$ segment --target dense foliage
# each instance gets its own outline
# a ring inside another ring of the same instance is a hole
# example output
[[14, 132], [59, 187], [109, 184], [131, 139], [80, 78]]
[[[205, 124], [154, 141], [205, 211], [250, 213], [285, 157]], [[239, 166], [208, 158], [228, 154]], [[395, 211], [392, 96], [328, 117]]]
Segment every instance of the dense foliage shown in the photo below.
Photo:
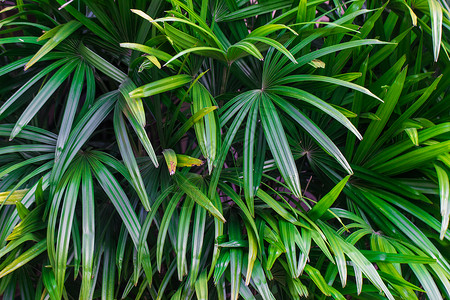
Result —
[[305, 296], [314, 299], [442, 299], [450, 297], [450, 199], [450, 105], [449, 8], [445, 0], [334, 1], [316, 0], [170, 0], [19, 0], [1, 2], [0, 45], [0, 295], [5, 299], [228, 299], [298, 299]]

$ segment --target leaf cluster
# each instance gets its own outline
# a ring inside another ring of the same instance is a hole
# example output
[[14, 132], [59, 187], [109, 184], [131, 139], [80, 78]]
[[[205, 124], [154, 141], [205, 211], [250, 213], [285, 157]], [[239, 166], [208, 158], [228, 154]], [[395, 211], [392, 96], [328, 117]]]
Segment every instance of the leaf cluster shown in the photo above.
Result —
[[450, 297], [450, 200], [450, 79], [449, 8], [445, 0], [334, 1], [316, 0], [251, 1], [216, 0], [21, 0], [0, 2], [0, 231], [0, 295], [5, 299], [276, 299], [329, 299], [445, 299]]

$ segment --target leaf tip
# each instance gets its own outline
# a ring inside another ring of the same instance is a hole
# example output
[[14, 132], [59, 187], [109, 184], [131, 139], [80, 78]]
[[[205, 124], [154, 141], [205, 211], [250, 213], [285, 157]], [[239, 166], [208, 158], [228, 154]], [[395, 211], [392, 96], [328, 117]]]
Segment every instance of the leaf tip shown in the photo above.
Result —
[[16, 126], [17, 127], [14, 127], [12, 131], [10, 136], [9, 141], [12, 141], [17, 135], [21, 130], [21, 128]]

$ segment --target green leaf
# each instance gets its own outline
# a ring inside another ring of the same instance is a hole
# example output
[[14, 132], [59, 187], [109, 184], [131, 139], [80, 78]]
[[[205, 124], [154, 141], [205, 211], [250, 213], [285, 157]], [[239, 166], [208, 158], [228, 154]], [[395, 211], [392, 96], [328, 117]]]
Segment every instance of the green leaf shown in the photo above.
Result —
[[323, 112], [329, 115], [346, 127], [351, 131], [360, 139], [362, 139], [361, 135], [352, 123], [340, 112], [329, 104], [317, 97], [305, 91], [296, 88], [285, 86], [276, 86], [270, 88], [268, 91], [282, 96], [286, 96], [298, 99], [306, 102], [318, 108]]
[[251, 215], [254, 216], [254, 195], [255, 191], [253, 173], [254, 175], [254, 153], [255, 145], [254, 147], [255, 132], [257, 123], [258, 113], [258, 106], [256, 101], [250, 110], [245, 131], [244, 144], [244, 149], [243, 153], [244, 157], [243, 168], [243, 180], [244, 194], [246, 203]]
[[245, 205], [241, 198], [229, 185], [224, 183], [220, 183], [219, 186], [222, 191], [229, 197], [230, 197], [232, 201], [238, 205], [244, 216], [244, 219], [247, 223], [252, 229], [256, 239], [259, 240], [258, 232], [254, 218], [251, 214], [249, 210]]
[[147, 245], [147, 238], [150, 227], [158, 210], [159, 207], [166, 198], [171, 194], [173, 190], [173, 186], [169, 186], [163, 191], [161, 193], [153, 203], [152, 208], [150, 212], [147, 216], [143, 225], [142, 226], [141, 231], [139, 236], [138, 247], [137, 246], [138, 252], [138, 262], [141, 262], [145, 257]]
[[87, 17], [81, 12], [77, 9], [73, 7], [72, 6], [70, 2], [66, 2], [65, 0], [57, 0], [60, 5], [64, 5], [64, 10], [66, 10], [80, 22], [88, 28], [93, 32], [99, 37], [112, 44], [116, 44], [117, 43], [113, 37], [105, 30], [101, 27], [94, 21]]
[[419, 247], [425, 252], [433, 258], [437, 259], [439, 263], [443, 263], [442, 260], [442, 255], [439, 251], [431, 242], [420, 229], [407, 218], [396, 209], [390, 205], [380, 198], [371, 193], [364, 193], [365, 198], [367, 198], [377, 209], [391, 220], [393, 224], [394, 224], [415, 244]]
[[108, 237], [108, 241], [104, 245], [103, 267], [102, 280], [102, 288], [101, 299], [104, 300], [110, 299], [114, 299], [115, 278], [116, 266], [114, 260], [115, 255], [114, 253], [114, 249], [111, 242]]
[[82, 281], [80, 293], [80, 298], [89, 299], [90, 292], [93, 273], [94, 254], [95, 232], [95, 214], [94, 191], [92, 174], [87, 164], [85, 164], [82, 173], [81, 191], [82, 193], [82, 273], [81, 275]]
[[357, 163], [361, 162], [371, 151], [370, 151], [372, 147], [376, 140], [379, 136], [386, 125], [395, 107], [403, 89], [403, 85], [405, 81], [407, 70], [405, 67], [402, 72], [396, 77], [393, 83], [384, 99], [385, 102], [378, 107], [376, 114], [381, 120], [377, 121], [374, 120], [370, 122], [369, 126], [366, 131], [364, 138], [358, 147], [354, 157], [354, 162]]
[[68, 257], [70, 237], [71, 237], [72, 225], [75, 212], [75, 208], [81, 179], [81, 173], [79, 170], [78, 172], [74, 172], [69, 181], [66, 193], [63, 202], [60, 219], [57, 240], [55, 257], [56, 263], [55, 275], [58, 288], [59, 295], [62, 295], [64, 287], [65, 275], [67, 267], [66, 266]]
[[147, 211], [150, 210], [150, 204], [145, 188], [140, 171], [137, 164], [130, 142], [123, 117], [118, 105], [116, 105], [114, 116], [114, 128], [116, 135], [117, 142], [123, 161], [129, 172], [132, 179], [133, 185], [143, 205]]
[[[283, 69], [278, 75], [279, 77], [283, 77], [304, 65], [310, 62], [315, 59], [317, 59], [328, 54], [333, 53], [347, 49], [359, 47], [366, 45], [373, 45], [388, 44], [392, 43], [383, 42], [375, 39], [363, 39], [365, 40], [360, 40], [345, 42], [330, 46], [322, 48], [302, 56], [296, 60], [297, 64], [293, 65], [289, 65], [283, 68]], [[291, 52], [295, 53], [298, 51], [291, 50]], [[301, 45], [301, 43], [298, 44]]]
[[127, 105], [124, 100], [124, 98], [119, 99], [119, 104], [122, 110], [122, 111], [129, 121], [137, 135], [139, 139], [144, 147], [145, 150], [151, 159], [155, 167], [158, 167], [159, 165], [157, 158], [152, 145], [149, 139], [146, 131], [143, 125], [140, 124], [137, 118], [134, 117], [131, 112], [129, 107]]
[[25, 66], [25, 71], [29, 68], [42, 58], [46, 54], [56, 47], [59, 44], [63, 41], [79, 28], [80, 28], [82, 24], [74, 20], [72, 20], [65, 24], [53, 35], [51, 39], [46, 42], [39, 50], [30, 60]]
[[[243, 259], [243, 253], [242, 249], [238, 248], [230, 248], [230, 258], [231, 290], [231, 294], [230, 299], [234, 300], [238, 299], [239, 292], [242, 279], [241, 278], [241, 271]], [[228, 233], [231, 240], [241, 240], [241, 232], [240, 223], [235, 214], [231, 214], [230, 218], [230, 222], [228, 223], [229, 229]]]
[[[158, 290], [158, 295], [156, 299], [159, 300], [163, 297], [165, 290], [169, 284], [172, 276], [175, 271], [176, 266], [175, 261], [175, 259], [169, 267], [167, 272], [162, 281]], [[146, 285], [147, 284], [144, 284], [144, 288]]]
[[45, 266], [42, 269], [42, 276], [44, 285], [49, 295], [51, 300], [57, 300], [61, 298], [58, 296], [58, 292], [56, 280], [52, 269]]
[[85, 71], [86, 71], [86, 63], [80, 63], [75, 71], [69, 93], [67, 98], [68, 100], [66, 104], [62, 121], [61, 127], [59, 131], [57, 143], [56, 148], [56, 157], [58, 157], [65, 145], [71, 130], [75, 117], [82, 91], [83, 87]]
[[278, 1], [274, 3], [254, 4], [243, 8], [229, 13], [222, 17], [219, 21], [231, 21], [243, 19], [252, 17], [257, 15], [261, 15], [267, 13], [272, 13], [273, 11], [288, 8], [291, 6], [291, 2], [287, 1]]
[[359, 92], [363, 93], [382, 102], [384, 101], [367, 89], [359, 85], [343, 80], [336, 78], [326, 76], [316, 75], [305, 75], [293, 75], [282, 78], [273, 84], [285, 84], [301, 82], [306, 81], [316, 81], [329, 83], [352, 89]]
[[[99, 183], [112, 202], [126, 227], [135, 246], [138, 247], [139, 243], [139, 237], [141, 226], [128, 198], [124, 192], [120, 185], [108, 169], [95, 159], [90, 158], [89, 162]], [[149, 265], [143, 264], [145, 274], [150, 285], [152, 277], [151, 263], [148, 259], [147, 264]], [[143, 248], [143, 255], [147, 256], [149, 251], [147, 244]]]
[[190, 180], [179, 172], [174, 176], [176, 182], [180, 189], [186, 193], [190, 197], [207, 210], [216, 218], [222, 222], [226, 222], [225, 218], [222, 215], [219, 211], [213, 204], [210, 199], [209, 199], [194, 185], [190, 181]]
[[152, 18], [144, 12], [140, 10], [136, 9], [131, 9], [132, 12], [149, 21], [153, 24], [162, 32], [164, 32], [164, 30], [158, 23], [154, 22], [154, 19]]
[[430, 12], [432, 33], [432, 39], [433, 51], [434, 61], [437, 62], [439, 57], [439, 54], [441, 46], [442, 30], [443, 18], [443, 14], [441, 5], [435, 0], [429, 0], [428, 3]]
[[[16, 70], [19, 69], [25, 65], [32, 57], [33, 56], [28, 56], [21, 59], [14, 60], [14, 61], [1, 67], [0, 68], [0, 76], [2, 76], [8, 73]], [[49, 53], [40, 59], [40, 61], [45, 61], [50, 60], [67, 58], [67, 56], [71, 54], [61, 52], [58, 52], [54, 53]]]
[[50, 97], [59, 87], [71, 73], [76, 66], [78, 62], [75, 60], [71, 60], [73, 61], [68, 62], [58, 70], [44, 86], [34, 98], [22, 114], [16, 123], [12, 131], [10, 136], [10, 140], [14, 139], [15, 136], [21, 131], [23, 127], [27, 125], [47, 101]]
[[165, 67], [180, 57], [190, 53], [194, 53], [201, 56], [211, 57], [217, 59], [225, 61], [226, 59], [226, 53], [222, 50], [216, 48], [208, 47], [194, 47], [182, 51], [177, 54], [164, 64]]
[[230, 254], [229, 250], [222, 250], [217, 260], [216, 265], [214, 271], [214, 275], [213, 279], [216, 286], [228, 266], [230, 261]]
[[140, 98], [130, 99], [129, 93], [137, 88], [133, 81], [129, 78], [118, 87], [122, 97], [122, 101], [126, 105], [127, 109], [131, 114], [127, 114], [127, 118], [131, 119], [131, 118], [135, 119], [138, 124], [142, 127], [145, 127], [146, 123], [145, 112], [142, 100]]
[[[253, 270], [253, 275], [251, 279], [252, 286], [258, 291], [263, 298], [264, 299], [274, 300], [275, 298], [267, 282], [267, 280], [260, 262], [257, 258], [254, 263]], [[243, 268], [243, 272], [248, 272], [248, 270], [246, 270], [245, 257], [244, 259]]]
[[44, 32], [38, 39], [39, 41], [51, 38], [64, 26], [64, 24], [60, 24], [51, 29]]
[[326, 225], [320, 226], [321, 222], [319, 225], [326, 237], [330, 248], [334, 254], [334, 256], [337, 268], [338, 269], [341, 281], [343, 288], [347, 282], [347, 267], [346, 260], [343, 248], [338, 235], [329, 227]]
[[298, 268], [298, 263], [296, 250], [295, 235], [299, 233], [294, 225], [283, 220], [280, 220], [279, 224], [280, 234], [281, 239], [284, 245], [284, 249], [286, 252], [286, 256], [287, 262], [289, 269], [290, 277], [294, 278], [298, 278], [300, 275], [300, 271]]
[[247, 264], [246, 270], [243, 269], [243, 271], [246, 275], [244, 276], [246, 277], [245, 284], [247, 285], [249, 284], [252, 277], [252, 274], [254, 267], [255, 262], [257, 258], [258, 245], [259, 245], [258, 237], [252, 229], [252, 227], [249, 223], [249, 222], [244, 220], [244, 223], [246, 227], [247, 235], [249, 242], [249, 246]]
[[[202, 35], [208, 42], [211, 46], [221, 47], [221, 44], [217, 38], [208, 26], [200, 26], [188, 20], [180, 18], [175, 17], [171, 17], [159, 18], [154, 20], [150, 18], [144, 17], [156, 26], [157, 22], [177, 22], [186, 24], [196, 30], [198, 34]], [[142, 12], [138, 14], [142, 17]], [[137, 9], [132, 11], [136, 13]], [[158, 28], [162, 29], [160, 26]]]
[[191, 268], [189, 274], [190, 278], [189, 279], [189, 283], [191, 288], [194, 286], [197, 279], [199, 273], [202, 256], [202, 249], [204, 242], [204, 237], [206, 221], [206, 210], [199, 205], [196, 205], [193, 222], [192, 252], [191, 263]]
[[[152, 56], [156, 57], [156, 58], [167, 62], [173, 58], [172, 56], [165, 52], [151, 47], [135, 43], [121, 43], [120, 46], [126, 48], [134, 50], [143, 52], [151, 55]], [[172, 60], [172, 64], [177, 66], [181, 66], [181, 62], [177, 60], [176, 61]]]
[[442, 218], [440, 235], [440, 239], [443, 239], [448, 228], [449, 223], [450, 209], [450, 204], [449, 200], [450, 192], [450, 186], [448, 172], [436, 164], [434, 164], [435, 169], [437, 174], [439, 186], [440, 202], [441, 212]]
[[195, 289], [197, 297], [198, 300], [207, 300], [208, 298], [208, 283], [206, 270], [204, 270], [200, 275], [197, 280], [195, 284]]
[[[54, 134], [46, 130], [36, 127], [31, 126], [27, 125], [16, 137], [45, 144], [50, 145], [56, 145], [57, 135]], [[5, 137], [9, 136], [15, 124], [2, 124], [0, 127], [0, 135]], [[33, 149], [28, 146], [23, 145], [28, 148]], [[19, 145], [11, 147], [20, 147]], [[9, 147], [3, 147], [4, 149]]]
[[322, 292], [324, 294], [328, 296], [331, 296], [331, 294], [328, 288], [328, 284], [325, 281], [325, 280], [321, 274], [318, 270], [308, 265], [305, 266], [305, 271], [313, 281], [316, 285]]
[[81, 43], [79, 47], [79, 51], [83, 58], [85, 59], [87, 63], [93, 66], [100, 71], [106, 75], [110, 78], [120, 83], [124, 82], [127, 78], [126, 74], [107, 61], [103, 58], [87, 47]]
[[[217, 149], [220, 145], [220, 140], [217, 121], [218, 121], [214, 114], [205, 114], [203, 118], [194, 123], [194, 127], [199, 145], [203, 155], [207, 159], [209, 172], [211, 175], [213, 164], [216, 158]], [[197, 114], [201, 110], [212, 106], [215, 101], [207, 89], [203, 85], [198, 82], [193, 84], [191, 93], [193, 101], [192, 110], [193, 115]]]
[[[393, 204], [412, 215], [418, 218], [428, 226], [437, 232], [439, 232], [441, 227], [441, 223], [435, 218], [418, 206], [405, 199], [394, 194], [379, 190], [372, 190], [371, 192], [389, 202]], [[444, 237], [448, 240], [450, 240], [450, 233], [447, 232]]]
[[0, 249], [0, 258], [1, 258], [22, 244], [27, 241], [33, 241], [38, 242], [38, 241], [37, 237], [34, 234], [30, 233], [26, 233], [28, 234], [24, 234], [20, 237], [19, 238], [9, 242], [6, 246]]
[[255, 57], [260, 60], [264, 60], [264, 58], [261, 53], [255, 45], [249, 42], [245, 41], [241, 41], [231, 46], [227, 49], [227, 53], [226, 57], [228, 61], [234, 61], [238, 59], [239, 58], [243, 57], [247, 54], [249, 54]]
[[296, 218], [289, 213], [279, 202], [274, 199], [268, 194], [260, 189], [256, 192], [256, 196], [272, 208], [275, 212], [286, 220], [292, 223], [296, 223], [297, 222]]
[[352, 169], [344, 156], [338, 148], [328, 136], [306, 115], [282, 98], [276, 95], [271, 95], [272, 100], [283, 110], [301, 126], [320, 144], [330, 155], [336, 159], [339, 163], [349, 174], [353, 174]]
[[[409, 265], [412, 270], [421, 284], [422, 288], [426, 291], [427, 295], [430, 299], [443, 299], [442, 295], [433, 278], [430, 274], [425, 266], [421, 264], [417, 264], [411, 263]], [[414, 253], [403, 245], [399, 243], [395, 243], [395, 247], [399, 249], [403, 253], [407, 255], [411, 255]]]
[[[393, 175], [411, 170], [421, 166], [426, 163], [431, 161], [437, 158], [440, 154], [444, 153], [448, 153], [450, 150], [450, 141], [443, 142], [420, 148], [399, 156], [388, 161], [382, 164], [380, 164], [374, 167], [373, 170], [388, 175]], [[409, 141], [408, 141], [411, 145], [413, 144]], [[420, 142], [420, 135], [419, 140]]]
[[213, 106], [209, 107], [206, 107], [199, 110], [191, 116], [188, 120], [184, 122], [180, 129], [178, 129], [171, 139], [170, 144], [172, 145], [179, 141], [193, 125], [200, 121], [203, 117], [210, 113], [218, 108], [217, 106]]
[[[368, 161], [366, 165], [375, 168], [379, 165], [385, 163], [389, 161], [400, 154], [406, 151], [414, 146], [409, 139], [404, 141], [396, 143], [390, 146], [385, 149]], [[443, 124], [436, 125], [429, 128], [424, 129], [418, 132], [419, 138], [419, 144], [426, 142], [428, 140], [440, 135], [450, 132], [450, 123], [441, 123]]]
[[386, 297], [391, 300], [395, 299], [384, 283], [372, 264], [351, 244], [345, 242], [339, 237], [340, 242], [343, 248], [345, 253], [353, 263], [361, 269], [361, 270], [366, 276], [379, 290], [384, 292]]
[[177, 245], [176, 249], [177, 257], [177, 262], [178, 278], [181, 282], [185, 274], [186, 276], [187, 270], [186, 253], [188, 249], [187, 242], [188, 244], [189, 232], [192, 211], [194, 207], [195, 202], [190, 197], [186, 197], [181, 210], [178, 226]]
[[147, 97], [158, 94], [178, 88], [185, 85], [192, 80], [191, 76], [187, 75], [176, 75], [161, 79], [153, 82], [137, 88], [130, 92], [129, 94], [131, 98], [136, 98]]
[[365, 250], [359, 250], [369, 261], [374, 262], [378, 262], [401, 263], [410, 263], [425, 264], [429, 264], [436, 263], [436, 259], [424, 256], [413, 255], [409, 255], [393, 253]]
[[220, 123], [221, 128], [233, 115], [237, 113], [237, 115], [234, 119], [224, 139], [216, 161], [216, 167], [213, 172], [209, 189], [209, 195], [215, 195], [217, 186], [224, 162], [228, 153], [230, 147], [240, 126], [248, 112], [253, 102], [257, 99], [258, 95], [257, 91], [247, 91], [229, 101], [229, 103], [234, 103], [234, 106], [231, 106], [224, 115], [227, 115], [227, 117], [222, 116]]
[[246, 41], [251, 41], [263, 43], [268, 45], [276, 49], [286, 56], [292, 63], [297, 64], [297, 60], [295, 58], [282, 44], [275, 40], [270, 38], [259, 36], [253, 36], [249, 35], [243, 40]]
[[334, 188], [318, 201], [308, 213], [308, 215], [313, 221], [318, 219], [328, 210], [338, 197], [342, 190], [345, 186], [347, 182], [350, 177], [350, 175], [347, 176], [343, 178]]
[[[420, 107], [426, 103], [432, 93], [437, 87], [443, 75], [441, 75], [435, 79], [432, 84], [427, 87], [424, 93], [405, 111], [396, 119], [394, 123], [387, 128], [381, 137], [376, 141], [375, 147], [378, 148], [380, 144], [384, 143], [387, 140], [392, 137], [393, 134], [400, 128], [402, 123], [412, 116]], [[380, 119], [377, 117], [378, 121]]]
[[5, 275], [9, 274], [19, 268], [26, 264], [34, 258], [41, 254], [42, 253], [46, 250], [46, 240], [44, 239], [31, 247], [22, 254], [15, 259], [9, 264], [0, 271], [0, 278], [4, 277]]
[[16, 44], [17, 43], [28, 43], [40, 45], [45, 44], [41, 41], [38, 41], [38, 37], [34, 36], [21, 36], [19, 37], [15, 37], [1, 38], [0, 41], [0, 45], [12, 43]]
[[72, 130], [65, 147], [62, 152], [58, 161], [56, 161], [51, 174], [51, 182], [56, 182], [60, 180], [71, 162], [77, 153], [95, 130], [111, 111], [117, 99], [117, 92], [112, 92], [106, 94], [99, 98], [87, 113], [83, 117]]
[[158, 231], [157, 242], [156, 256], [157, 262], [157, 267], [160, 272], [161, 269], [162, 261], [166, 237], [171, 220], [175, 210], [180, 200], [184, 193], [182, 192], [177, 192], [170, 200], [164, 211], [164, 214]]
[[296, 197], [301, 197], [301, 192], [300, 181], [296, 165], [290, 148], [282, 125], [277, 113], [275, 107], [269, 98], [263, 95], [262, 94], [260, 105], [261, 120], [263, 125], [267, 142], [280, 172], [289, 187]]

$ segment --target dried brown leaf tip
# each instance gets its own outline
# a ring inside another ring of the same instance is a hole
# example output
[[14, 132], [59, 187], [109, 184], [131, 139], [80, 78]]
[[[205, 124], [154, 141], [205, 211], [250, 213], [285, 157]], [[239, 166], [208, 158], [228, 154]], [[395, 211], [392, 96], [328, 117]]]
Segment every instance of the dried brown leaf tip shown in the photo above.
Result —
[[175, 152], [171, 149], [165, 149], [163, 152], [164, 157], [167, 165], [168, 167], [169, 173], [170, 175], [174, 175], [176, 171], [177, 163], [177, 156]]

